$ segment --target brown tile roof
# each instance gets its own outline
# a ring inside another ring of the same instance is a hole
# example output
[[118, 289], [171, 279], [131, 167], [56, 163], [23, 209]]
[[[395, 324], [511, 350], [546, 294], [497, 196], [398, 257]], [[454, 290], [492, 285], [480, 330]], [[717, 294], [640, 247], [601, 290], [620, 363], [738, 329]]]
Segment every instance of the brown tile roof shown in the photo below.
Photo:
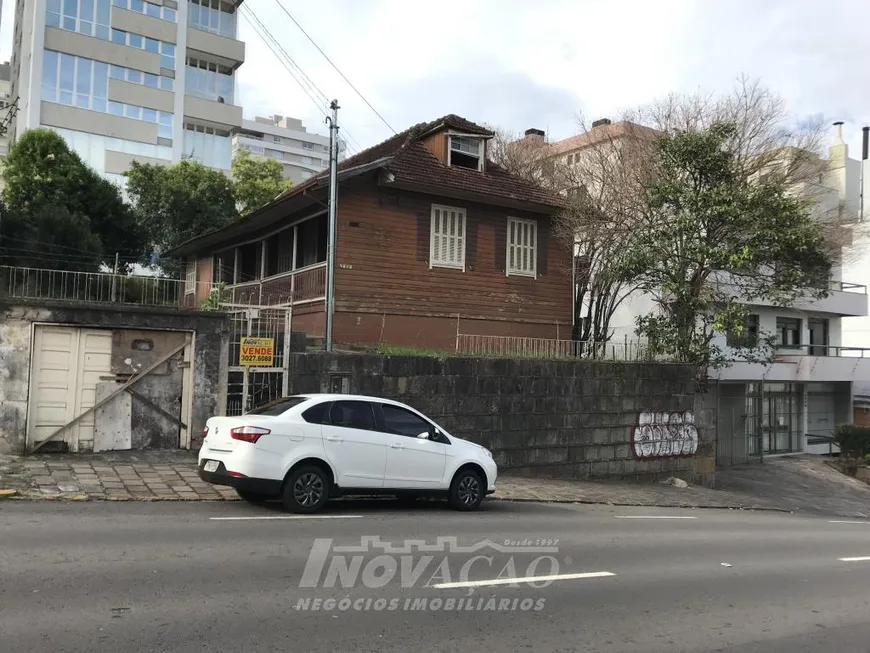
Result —
[[[437, 195], [441, 190], [448, 198], [452, 192], [465, 196], [477, 196], [481, 202], [521, 204], [532, 210], [556, 211], [562, 204], [561, 197], [510, 173], [491, 161], [486, 161], [485, 172], [443, 165], [433, 153], [422, 144], [421, 138], [447, 127], [461, 133], [492, 137], [493, 131], [452, 114], [430, 122], [417, 124], [398, 134], [341, 162], [338, 168], [340, 181], [344, 171], [348, 177], [385, 167], [393, 176], [393, 183], [422, 187], [429, 193]], [[185, 242], [167, 255], [182, 256], [236, 237], [251, 229], [262, 228], [281, 219], [280, 203], [302, 195], [311, 188], [322, 187], [328, 183], [328, 171], [322, 171], [304, 182], [293, 186], [271, 202], [234, 223]]]
[[[491, 161], [487, 161], [484, 172], [442, 164], [432, 152], [421, 143], [424, 137], [445, 128], [453, 129], [459, 132], [490, 137], [494, 135], [492, 131], [454, 114], [450, 114], [430, 122], [417, 124], [394, 136], [343, 161], [339, 166], [339, 172], [385, 159], [384, 167], [393, 175], [395, 183], [427, 186], [435, 192], [439, 189], [480, 195], [483, 202], [487, 197], [555, 208], [560, 206], [560, 197], [535, 184], [513, 175]], [[292, 187], [281, 197], [289, 197], [328, 178], [328, 171], [324, 171], [300, 185]]]

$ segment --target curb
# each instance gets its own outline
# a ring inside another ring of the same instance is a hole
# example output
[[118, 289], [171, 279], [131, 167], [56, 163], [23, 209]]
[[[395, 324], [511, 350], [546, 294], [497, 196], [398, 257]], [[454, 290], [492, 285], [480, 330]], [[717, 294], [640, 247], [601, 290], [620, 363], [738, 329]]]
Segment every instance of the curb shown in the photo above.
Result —
[[[748, 505], [691, 505], [671, 503], [641, 503], [598, 501], [586, 499], [556, 499], [487, 497], [486, 501], [510, 503], [522, 503], [598, 505], [620, 507], [636, 507], [659, 508], [747, 511], [793, 513], [794, 511], [783, 508]], [[176, 496], [150, 497], [116, 496], [91, 496], [87, 494], [65, 494], [47, 495], [26, 493], [21, 495], [17, 490], [0, 490], [0, 499], [7, 498], [21, 501], [88, 502], [139, 502], [210, 503], [237, 502], [241, 500], [235, 497], [225, 498], [189, 498]]]
[[794, 511], [784, 508], [748, 505], [691, 505], [671, 503], [642, 503], [598, 501], [586, 499], [550, 499], [489, 497], [488, 501], [527, 503], [566, 504], [601, 505], [620, 507], [678, 508], [685, 509], [725, 510], [761, 511], [788, 513], [793, 513]]

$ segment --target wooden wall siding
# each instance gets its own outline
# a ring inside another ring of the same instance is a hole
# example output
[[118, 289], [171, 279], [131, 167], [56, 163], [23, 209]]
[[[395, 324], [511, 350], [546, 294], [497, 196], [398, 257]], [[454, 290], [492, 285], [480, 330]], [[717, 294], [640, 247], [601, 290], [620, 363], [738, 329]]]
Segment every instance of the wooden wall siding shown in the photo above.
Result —
[[[460, 318], [457, 325], [457, 317], [440, 317], [416, 315], [403, 315], [392, 313], [358, 313], [342, 311], [335, 314], [334, 339], [336, 343], [373, 346], [387, 345], [451, 351], [455, 349], [457, 328], [463, 333], [482, 335], [540, 338], [570, 338], [571, 324], [560, 326], [549, 323], [529, 323], [513, 321]], [[294, 319], [294, 330], [305, 330], [297, 327]]]
[[307, 336], [320, 338], [325, 336], [325, 311], [323, 302], [317, 302], [319, 303], [294, 307], [291, 330], [295, 332], [305, 332]]
[[196, 264], [197, 269], [196, 276], [196, 295], [197, 305], [209, 296], [211, 288], [213, 268], [213, 260], [211, 256], [200, 258]]
[[423, 145], [432, 152], [441, 163], [447, 165], [447, 146], [448, 138], [446, 132], [440, 132], [429, 137], [423, 140]]
[[[336, 280], [336, 311], [411, 314], [434, 316], [463, 316], [490, 319], [570, 325], [572, 317], [570, 271], [570, 254], [550, 233], [549, 217], [482, 205], [384, 189], [367, 188], [356, 185], [343, 192], [339, 202]], [[429, 268], [429, 242], [431, 207], [435, 203], [465, 208], [467, 212], [466, 241], [466, 271], [442, 268]], [[538, 219], [538, 278], [505, 275], [507, 215]]]

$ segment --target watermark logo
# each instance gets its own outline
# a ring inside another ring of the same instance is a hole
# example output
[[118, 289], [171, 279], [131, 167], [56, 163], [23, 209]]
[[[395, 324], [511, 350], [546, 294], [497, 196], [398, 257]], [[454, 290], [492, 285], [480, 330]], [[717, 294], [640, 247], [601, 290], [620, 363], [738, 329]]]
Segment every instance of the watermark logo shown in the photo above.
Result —
[[300, 588], [353, 588], [380, 589], [397, 580], [403, 589], [426, 587], [445, 588], [491, 584], [518, 587], [524, 584], [534, 588], [546, 587], [553, 582], [547, 578], [560, 574], [558, 540], [529, 540], [496, 542], [488, 540], [469, 545], [460, 545], [456, 537], [438, 537], [434, 543], [418, 540], [407, 540], [398, 545], [380, 540], [378, 536], [362, 536], [360, 545], [336, 545], [330, 537], [315, 540], [300, 582]]
[[399, 586], [403, 591], [467, 589], [466, 596], [424, 596], [401, 598], [386, 598], [381, 595], [323, 599], [315, 598], [300, 599], [297, 610], [352, 611], [538, 611], [544, 607], [545, 598], [512, 595], [508, 598], [472, 596], [477, 588], [511, 587], [538, 590], [550, 586], [570, 559], [559, 557], [558, 539], [485, 540], [463, 545], [454, 537], [437, 537], [435, 541], [409, 540], [397, 543], [382, 540], [376, 536], [362, 536], [359, 544], [339, 545], [330, 538], [315, 539], [299, 583], [301, 589], [344, 590], [382, 590], [388, 586]]

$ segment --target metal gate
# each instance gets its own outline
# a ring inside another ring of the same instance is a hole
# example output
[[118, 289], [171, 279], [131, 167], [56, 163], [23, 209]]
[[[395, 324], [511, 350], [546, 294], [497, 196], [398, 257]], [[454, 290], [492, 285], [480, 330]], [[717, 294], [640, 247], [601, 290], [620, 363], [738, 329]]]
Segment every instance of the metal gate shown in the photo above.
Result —
[[761, 429], [762, 425], [761, 397], [757, 394], [760, 390], [760, 384], [746, 383], [725, 383], [717, 385], [718, 399], [717, 422], [717, 466], [735, 465], [761, 461], [762, 455]]
[[229, 358], [226, 415], [238, 416], [258, 406], [287, 395], [289, 387], [288, 363], [291, 339], [292, 308], [265, 306], [244, 307], [236, 305], [228, 307], [231, 329], [229, 345]]

